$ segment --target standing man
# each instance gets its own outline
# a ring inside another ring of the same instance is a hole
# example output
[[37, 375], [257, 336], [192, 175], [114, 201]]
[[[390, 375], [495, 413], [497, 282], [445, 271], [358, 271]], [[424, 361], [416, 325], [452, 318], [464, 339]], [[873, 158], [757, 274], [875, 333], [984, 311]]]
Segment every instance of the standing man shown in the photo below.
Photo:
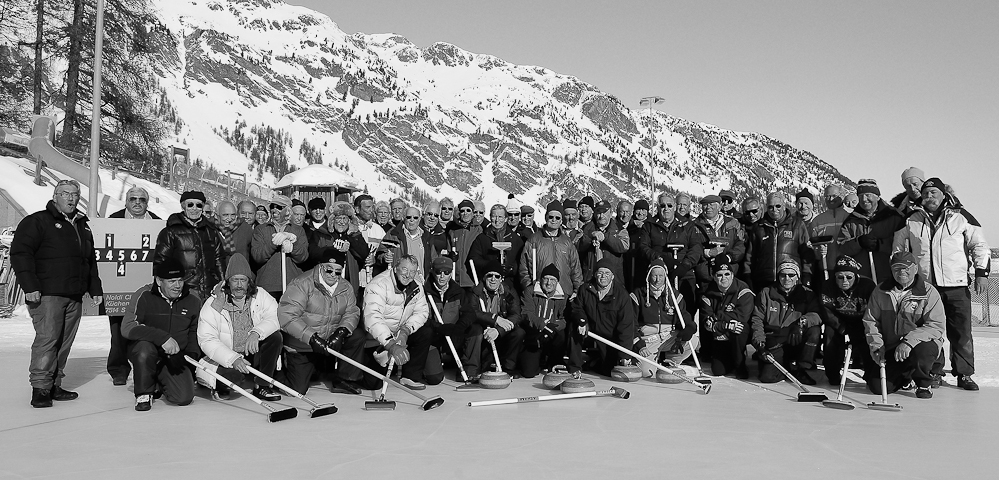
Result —
[[[926, 181], [921, 188], [921, 207], [913, 206], [902, 228], [894, 234], [893, 252], [908, 251], [913, 253], [918, 264], [919, 275], [939, 292], [946, 314], [946, 334], [951, 346], [950, 361], [952, 372], [957, 378], [957, 387], [976, 392], [979, 388], [971, 377], [974, 373], [974, 359], [969, 282], [969, 269], [974, 268], [974, 287], [979, 296], [986, 291], [990, 272], [990, 251], [980, 224], [951, 194], [946, 193], [946, 185], [938, 178], [934, 177]], [[943, 374], [943, 352], [933, 367], [934, 384], [941, 383]]]
[[[837, 241], [840, 253], [854, 258], [861, 266], [860, 274], [869, 277], [879, 283], [890, 276], [889, 263], [895, 232], [902, 227], [904, 220], [899, 212], [881, 199], [877, 183], [870, 179], [861, 179], [858, 183], [857, 190], [860, 200], [856, 207], [843, 223]], [[873, 258], [874, 264], [870, 264]]]
[[375, 220], [381, 229], [386, 232], [390, 231], [395, 225], [392, 220], [392, 214], [390, 205], [384, 201], [379, 201], [374, 205]]
[[[121, 326], [124, 316], [109, 316], [111, 344], [107, 362], [107, 370], [112, 378], [113, 385], [118, 386], [126, 385], [128, 377], [131, 371], [131, 366], [128, 362], [127, 353], [127, 344], [121, 335]], [[143, 187], [133, 186], [126, 193], [126, 207], [109, 215], [108, 218], [142, 219], [160, 219], [153, 213], [148, 211], [148, 193]]]
[[354, 287], [362, 290], [373, 277], [373, 267], [375, 260], [375, 253], [386, 232], [375, 219], [375, 204], [371, 195], [363, 194], [354, 199], [354, 208], [358, 222], [357, 228], [367, 244], [368, 253], [358, 273], [358, 284]]
[[606, 259], [610, 262], [614, 276], [620, 280], [624, 278], [624, 256], [630, 247], [630, 239], [627, 230], [620, 229], [612, 219], [611, 207], [608, 201], [604, 200], [595, 205], [593, 216], [593, 220], [585, 224], [583, 228], [583, 234], [578, 245], [584, 282], [593, 276], [595, 264], [602, 259]]
[[408, 204], [400, 198], [396, 198], [391, 200], [390, 205], [392, 222], [394, 225], [398, 225], [402, 223], [404, 219], [406, 209], [408, 208]]
[[796, 210], [795, 215], [807, 226], [815, 216], [814, 207], [814, 197], [806, 187], [795, 195], [796, 201], [795, 206]]
[[519, 274], [521, 291], [529, 291], [537, 280], [543, 268], [550, 264], [555, 265], [556, 269], [560, 274], [559, 282], [563, 290], [571, 297], [575, 297], [575, 291], [583, 284], [582, 275], [578, 253], [571, 241], [562, 230], [563, 211], [561, 205], [558, 201], [551, 201], [546, 208], [546, 223], [539, 232], [527, 241], [520, 257]]
[[783, 262], [790, 261], [798, 265], [802, 283], [809, 284], [811, 277], [811, 262], [814, 257], [813, 251], [809, 248], [807, 228], [798, 217], [788, 212], [786, 196], [778, 192], [767, 196], [767, 213], [765, 217], [753, 224], [747, 234], [746, 269], [750, 279], [750, 287], [757, 292], [777, 281], [778, 266]]
[[169, 216], [165, 227], [158, 234], [154, 259], [154, 266], [169, 257], [179, 260], [185, 269], [185, 281], [190, 289], [199, 299], [207, 296], [213, 287], [221, 281], [225, 256], [222, 238], [217, 226], [203, 215], [206, 199], [203, 193], [198, 191], [186, 191], [181, 196], [181, 204], [183, 211]]
[[136, 291], [127, 309], [121, 335], [132, 341], [129, 345], [129, 358], [134, 368], [135, 411], [149, 411], [154, 398], [162, 393], [167, 400], [179, 406], [189, 405], [194, 399], [194, 386], [193, 377], [184, 356], [196, 359], [201, 357], [197, 339], [197, 321], [203, 303], [191, 291], [183, 279], [187, 270], [176, 257], [166, 257], [163, 261], [154, 265], [154, 282]]
[[739, 221], [722, 213], [724, 203], [719, 196], [709, 195], [701, 198], [702, 213], [694, 220], [695, 224], [701, 228], [706, 238], [703, 254], [697, 267], [697, 280], [701, 289], [714, 282], [710, 270], [715, 258], [721, 255], [727, 255], [726, 261], [729, 265], [733, 274], [737, 274], [739, 265], [745, 256], [745, 233]]
[[224, 201], [219, 204], [218, 210], [219, 220], [219, 228], [223, 241], [223, 248], [226, 259], [226, 264], [228, 264], [228, 258], [237, 253], [241, 254], [246, 259], [250, 253], [253, 230], [252, 225], [248, 224], [237, 214], [235, 205], [228, 201]]
[[35, 332], [29, 363], [29, 378], [32, 388], [31, 405], [36, 408], [51, 407], [53, 401], [75, 400], [79, 394], [61, 388], [65, 366], [78, 329], [82, 311], [82, 295], [89, 293], [97, 306], [102, 303], [102, 286], [94, 256], [94, 243], [87, 217], [76, 208], [80, 199], [80, 184], [74, 180], [60, 180], [55, 187], [52, 200], [48, 202], [45, 209], [25, 217], [18, 226], [11, 243], [10, 262], [18, 282], [25, 293], [25, 299]]
[[441, 214], [440, 219], [441, 224], [445, 229], [454, 218], [454, 202], [450, 198], [446, 197], [440, 201]]
[[255, 225], [261, 225], [267, 223], [270, 217], [267, 211], [267, 209], [264, 205], [260, 205], [255, 207], [254, 220]]
[[907, 217], [914, 207], [920, 206], [922, 200], [921, 195], [921, 188], [926, 178], [925, 173], [920, 169], [916, 167], [909, 167], [901, 173], [901, 181], [904, 191], [892, 198], [891, 203], [904, 217]]
[[[292, 225], [289, 221], [291, 201], [286, 195], [275, 195], [269, 205], [272, 213], [271, 221], [255, 228], [251, 246], [251, 254], [255, 262], [261, 266], [257, 272], [257, 283], [279, 302], [286, 284], [303, 273], [299, 265], [308, 260], [308, 243], [306, 233], [301, 226]], [[282, 278], [282, 262], [286, 263], [286, 277]]]
[[565, 216], [563, 226], [563, 231], [570, 240], [574, 247], [578, 245], [578, 242], [582, 235], [582, 225], [579, 219], [579, 213], [577, 201], [570, 199], [566, 199], [562, 204], [562, 208]]
[[[832, 184], [825, 187], [824, 193], [825, 211], [815, 216], [808, 226], [811, 239], [825, 239], [824, 243], [813, 244], [817, 262], [821, 267], [823, 271], [831, 272], [834, 267], [839, 254], [837, 239], [843, 223], [849, 214], [843, 207], [843, 189], [838, 185]], [[812, 279], [816, 286], [821, 285], [823, 278], [817, 276]]]
[[301, 227], [307, 230], [306, 225], [306, 220], [308, 216], [308, 211], [306, 205], [298, 199], [294, 199], [292, 203], [292, 208], [290, 218], [290, 224]]
[[383, 244], [377, 255], [379, 261], [387, 269], [393, 267], [398, 259], [410, 255], [417, 260], [417, 270], [414, 277], [416, 282], [421, 285], [425, 279], [433, 259], [440, 255], [440, 251], [431, 243], [432, 239], [430, 232], [420, 227], [421, 219], [420, 210], [414, 207], [406, 207], [403, 222], [386, 234], [386, 240], [394, 240], [399, 247], [387, 248], [388, 243]]
[[449, 244], [452, 250], [451, 257], [455, 260], [456, 266], [454, 277], [460, 286], [467, 289], [472, 288], [475, 284], [470, 274], [468, 263], [471, 247], [476, 238], [482, 231], [482, 227], [473, 224], [473, 211], [474, 205], [472, 201], [465, 199], [458, 204], [458, 217], [449, 226], [447, 232]]
[[685, 193], [681, 193], [675, 196], [676, 204], [675, 216], [684, 220], [691, 220], [691, 197]]
[[583, 228], [592, 221], [594, 213], [595, 202], [592, 196], [586, 195], [578, 202], [579, 219], [580, 227]]
[[520, 207], [521, 213], [521, 223], [518, 227], [518, 232], [525, 242], [538, 231], [538, 226], [534, 223], [535, 211], [534, 207], [527, 205], [523, 205]]
[[483, 229], [489, 225], [489, 221], [485, 217], [485, 203], [479, 200], [475, 200], [473, 203], [473, 215], [472, 224], [480, 227]]
[[243, 200], [238, 203], [238, 212], [244, 223], [250, 226], [251, 228], [255, 226], [256, 205], [250, 200]]
[[721, 206], [722, 214], [729, 216], [738, 220], [743, 216], [737, 207], [737, 201], [735, 194], [731, 190], [721, 189], [718, 195], [722, 199]]
[[309, 215], [309, 223], [311, 226], [311, 230], [317, 230], [327, 224], [327, 219], [326, 210], [327, 204], [323, 197], [314, 197], [307, 204]]
[[648, 263], [645, 259], [639, 248], [639, 240], [645, 224], [649, 218], [649, 202], [643, 198], [635, 202], [631, 221], [628, 225], [627, 229], [629, 233], [630, 244], [629, 253], [630, 260], [625, 265], [626, 273], [628, 276], [625, 280], [625, 285], [629, 291], [633, 290], [643, 284], [648, 269], [647, 267]]
[[[696, 308], [695, 295], [695, 268], [703, 254], [703, 246], [706, 240], [702, 231], [691, 222], [675, 215], [676, 202], [673, 196], [665, 193], [659, 196], [659, 214], [645, 224], [639, 242], [639, 249], [649, 264], [656, 259], [662, 259], [666, 265], [669, 276], [668, 280], [687, 301], [685, 307], [692, 316]], [[639, 286], [644, 285], [644, 278]]]
[[[500, 269], [499, 273], [506, 278], [505, 287], [516, 296], [520, 290], [517, 282], [518, 266], [524, 243], [521, 236], [517, 234], [508, 221], [508, 209], [500, 204], [496, 204], [491, 207], [490, 212], [491, 223], [477, 236], [470, 249], [468, 257], [474, 265], [479, 275], [480, 284], [486, 268], [495, 263]], [[508, 242], [510, 248], [499, 249], [505, 247]]]

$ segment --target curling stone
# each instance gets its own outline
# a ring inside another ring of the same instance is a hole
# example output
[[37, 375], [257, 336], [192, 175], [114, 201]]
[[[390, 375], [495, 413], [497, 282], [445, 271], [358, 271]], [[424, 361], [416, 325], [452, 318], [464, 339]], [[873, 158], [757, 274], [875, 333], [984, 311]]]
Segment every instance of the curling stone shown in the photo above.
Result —
[[560, 387], [563, 382], [572, 377], [568, 372], [564, 371], [555, 370], [544, 375], [543, 379], [543, 383], [546, 388], [551, 389], [556, 389]]
[[487, 389], [502, 389], [506, 388], [511, 384], [512, 378], [509, 374], [501, 372], [483, 372], [480, 377], [479, 382], [479, 387]]
[[[657, 370], [656, 375], [656, 381], [660, 383], [673, 384], [683, 383], [684, 381], [680, 377], [668, 373], [662, 370]], [[678, 367], [666, 367], [666, 368], [686, 376], [691, 379], [693, 379], [698, 375], [698, 371], [694, 367], [680, 366]]]
[[578, 393], [594, 391], [595, 385], [591, 380], [583, 378], [574, 378], [570, 377], [561, 383], [560, 388], [563, 393]]
[[634, 382], [640, 380], [643, 375], [641, 368], [634, 365], [620, 365], [613, 367], [611, 372], [611, 376], [615, 381], [630, 382]]

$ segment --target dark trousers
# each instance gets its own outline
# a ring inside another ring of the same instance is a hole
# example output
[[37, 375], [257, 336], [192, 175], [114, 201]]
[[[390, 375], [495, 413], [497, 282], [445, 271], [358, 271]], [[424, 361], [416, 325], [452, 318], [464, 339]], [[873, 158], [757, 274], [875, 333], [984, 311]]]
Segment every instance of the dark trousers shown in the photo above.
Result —
[[[798, 345], [791, 345], [789, 335], [791, 328], [785, 327], [771, 333], [769, 331], [766, 337], [766, 348], [772, 355], [776, 361], [786, 368], [788, 368], [792, 360], [796, 360], [799, 368], [810, 368], [813, 364], [814, 359], [821, 333], [819, 325], [805, 329], [802, 333], [802, 342]], [[763, 383], [776, 383], [783, 380], [783, 376], [777, 368], [765, 359], [761, 359], [759, 379]]]
[[[521, 326], [517, 325], [513, 330], [501, 334], [495, 341], [496, 350], [500, 360], [503, 371], [513, 371], [516, 367], [519, 354], [522, 350], [525, 335], [525, 331]], [[483, 357], [485, 358], [483, 365], [491, 366], [495, 371], [495, 361], [492, 346], [485, 341], [481, 347]]]
[[109, 316], [110, 324], [110, 348], [107, 360], [107, 372], [114, 378], [118, 378], [127, 379], [131, 371], [131, 366], [128, 361], [128, 340], [123, 338], [121, 334], [121, 326], [124, 316]]
[[[431, 328], [420, 328], [409, 336], [406, 343], [410, 358], [408, 362], [401, 367], [401, 376], [417, 382], [422, 382], [424, 378], [424, 370], [433, 335]], [[385, 350], [383, 346], [363, 348], [363, 364], [368, 367], [378, 372], [387, 373], [387, 368], [379, 365], [373, 356], [378, 350]], [[359, 383], [364, 389], [374, 390], [381, 388], [382, 381], [381, 377], [376, 377], [364, 372]], [[394, 370], [399, 368], [394, 366]]]
[[[438, 370], [443, 371], [444, 358], [452, 358], [456, 365], [460, 365], [470, 377], [464, 360], [467, 356], [464, 353], [466, 342], [466, 334], [454, 334], [446, 336], [435, 330], [433, 334], [433, 339], [431, 343], [432, 348], [435, 348], [439, 354], [437, 358], [441, 365], [433, 365], [434, 360], [433, 351], [429, 353], [425, 371], [425, 377], [428, 383], [434, 385], [439, 384], [440, 381], [435, 382], [436, 378], [431, 378], [433, 372]], [[451, 343], [454, 347], [454, 352], [452, 352], [451, 347], [448, 343], [447, 338], [450, 338]], [[456, 381], [463, 381], [459, 372], [456, 376]], [[440, 373], [440, 380], [443, 380], [443, 373]], [[481, 328], [477, 333], [481, 338]]]
[[843, 322], [846, 329], [846, 335], [839, 334], [831, 329], [826, 328], [825, 349], [823, 361], [827, 378], [832, 383], [838, 383], [841, 377], [846, 346], [846, 337], [848, 336], [853, 347], [852, 360], [862, 362], [864, 371], [877, 370], [878, 366], [872, 358], [866, 340], [866, 336], [861, 319], [855, 321]]
[[[934, 342], [921, 342], [912, 349], [908, 358], [902, 362], [896, 362], [895, 357], [895, 349], [888, 350], [885, 355], [886, 385], [888, 393], [893, 393], [906, 385], [911, 380], [919, 387], [928, 388], [931, 383], [931, 370], [940, 349]], [[873, 369], [865, 371], [865, 377], [869, 390], [875, 394], [881, 394], [880, 375], [879, 367], [875, 365]]]
[[157, 389], [157, 385], [161, 386], [165, 398], [171, 402], [181, 406], [190, 404], [194, 397], [194, 383], [192, 374], [184, 358], [186, 352], [182, 351], [173, 355], [167, 355], [162, 348], [147, 341], [134, 341], [130, 343], [128, 357], [132, 364], [134, 383], [134, 393], [137, 397], [141, 395], [153, 395]]
[[713, 375], [745, 374], [747, 368], [746, 363], [746, 348], [750, 333], [750, 329], [747, 325], [739, 335], [732, 332], [727, 332], [728, 340], [719, 340], [714, 338], [715, 332], [708, 332], [713, 343], [710, 360], [711, 364], [711, 371]]
[[35, 332], [35, 336], [31, 348], [29, 367], [29, 381], [33, 388], [49, 389], [60, 385], [71, 348], [78, 330], [82, 311], [81, 302], [67, 297], [43, 295], [38, 303], [28, 304], [28, 309]]
[[[956, 376], [974, 374], [974, 356], [972, 331], [970, 289], [966, 287], [936, 287], [941, 297], [946, 316], [946, 335], [950, 345], [950, 350], [951, 373]], [[944, 354], [942, 348], [933, 367], [934, 373], [943, 374]]]
[[[282, 349], [283, 343], [280, 331], [272, 334], [259, 342], [259, 350], [256, 354], [246, 355], [244, 357], [250, 364], [253, 368], [258, 370], [265, 375], [273, 378], [276, 370], [277, 361]], [[243, 380], [244, 375], [236, 369], [224, 367], [220, 365], [216, 372], [238, 385]], [[270, 383], [251, 374], [254, 379], [255, 384], [259, 386], [266, 386]]]
[[[623, 354], [601, 342], [594, 342], [594, 348], [589, 350], [591, 357], [589, 362], [594, 372], [600, 375], [609, 376], [613, 367], [617, 365]], [[588, 338], [579, 334], [577, 327], [571, 325], [566, 328], [571, 329], [568, 334], [569, 340], [568, 345], [569, 349], [568, 358], [568, 370], [573, 373], [581, 371], [584, 367], [583, 354], [584, 344]], [[612, 341], [616, 340], [613, 332], [599, 331], [590, 329], [595, 333]], [[629, 350], [633, 345], [621, 345], [617, 342], [621, 346]]]
[[559, 330], [539, 348], [537, 344], [543, 333], [531, 326], [524, 327], [525, 334], [523, 344], [523, 348], [519, 354], [518, 363], [521, 375], [527, 378], [532, 378], [541, 373], [542, 369], [548, 369], [563, 362], [567, 345], [566, 329]]
[[[337, 361], [336, 357], [315, 353], [311, 351], [300, 352], [286, 351], [284, 357], [284, 366], [283, 370], [287, 385], [294, 390], [302, 394], [306, 393], [315, 374], [333, 373], [336, 378], [340, 380], [357, 381], [361, 379], [361, 373], [358, 368], [344, 361]], [[339, 352], [345, 356], [360, 363], [364, 363], [364, 343], [366, 339], [366, 331], [362, 328], [356, 328], [345, 341]]]

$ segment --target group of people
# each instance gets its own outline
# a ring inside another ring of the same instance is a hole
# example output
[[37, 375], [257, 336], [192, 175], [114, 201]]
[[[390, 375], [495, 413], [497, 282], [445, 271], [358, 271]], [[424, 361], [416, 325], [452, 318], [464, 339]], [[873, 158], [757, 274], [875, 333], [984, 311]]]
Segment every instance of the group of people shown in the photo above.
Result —
[[[872, 392], [881, 393], [880, 366], [886, 367], [888, 392], [913, 387], [918, 398], [929, 398], [944, 376], [943, 335], [951, 342], [950, 365], [960, 388], [975, 391], [969, 286], [983, 290], [989, 274], [989, 251], [979, 224], [943, 182], [911, 167], [902, 174], [903, 193], [885, 202], [875, 181], [862, 179], [850, 195], [838, 184], [824, 188], [821, 209], [806, 188], [793, 201], [780, 192], [741, 200], [728, 189], [699, 199], [700, 214], [693, 214], [690, 195], [660, 194], [654, 201], [552, 200], [536, 224], [534, 208], [511, 197], [488, 208], [481, 201], [443, 199], [415, 207], [400, 199], [378, 203], [367, 193], [329, 205], [318, 196], [305, 203], [276, 194], [266, 208], [249, 202], [220, 202], [212, 215], [206, 215], [207, 198], [199, 191], [184, 192], [180, 212], [170, 215], [157, 238], [152, 283], [137, 290], [123, 317], [112, 317], [112, 345], [107, 368], [117, 386], [133, 372], [137, 410], [148, 410], [159, 395], [180, 406], [192, 402], [197, 381], [222, 398], [232, 393], [215, 376], [253, 384], [252, 393], [262, 400], [280, 400], [280, 393], [253, 371], [276, 377], [301, 394], [322, 380], [335, 392], [353, 394], [379, 388], [382, 380], [333, 355], [331, 351], [383, 373], [398, 367], [401, 384], [416, 390], [442, 382], [445, 363], [453, 362], [470, 382], [494, 368], [529, 378], [563, 364], [574, 376], [585, 370], [607, 376], [618, 365], [632, 365], [632, 358], [588, 338], [592, 331], [653, 362], [672, 366], [700, 357], [714, 374], [748, 378], [747, 357], [754, 351], [784, 365], [800, 382], [811, 385], [820, 353], [828, 382], [838, 384], [849, 344]], [[86, 218], [76, 208], [80, 187], [71, 181], [59, 184], [46, 210], [29, 216], [19, 225], [12, 247], [12, 264], [25, 293], [36, 330], [31, 362], [32, 406], [41, 407], [77, 396], [59, 386], [79, 317], [81, 296], [88, 292], [98, 303], [102, 292]], [[149, 218], [147, 192], [133, 187], [119, 218]], [[776, 365], [760, 361], [759, 381], [776, 383], [784, 378]], [[194, 376], [185, 356], [200, 362]]]

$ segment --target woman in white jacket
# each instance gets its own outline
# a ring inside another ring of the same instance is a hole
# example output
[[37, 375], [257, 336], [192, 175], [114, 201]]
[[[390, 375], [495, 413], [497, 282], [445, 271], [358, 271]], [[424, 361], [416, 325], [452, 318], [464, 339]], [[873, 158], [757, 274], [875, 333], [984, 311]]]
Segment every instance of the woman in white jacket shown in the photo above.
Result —
[[[246, 367], [251, 366], [269, 376], [273, 376], [282, 347], [282, 341], [277, 314], [277, 301], [263, 289], [254, 285], [254, 276], [246, 259], [238, 253], [230, 257], [225, 275], [225, 281], [217, 285], [202, 307], [198, 325], [198, 343], [209, 362], [216, 367], [218, 373], [238, 384], [249, 371]], [[255, 377], [254, 395], [263, 400], [275, 401], [281, 398], [267, 382]], [[226, 393], [222, 385], [215, 386], [215, 379], [198, 369], [198, 381], [212, 388], [222, 396]]]

